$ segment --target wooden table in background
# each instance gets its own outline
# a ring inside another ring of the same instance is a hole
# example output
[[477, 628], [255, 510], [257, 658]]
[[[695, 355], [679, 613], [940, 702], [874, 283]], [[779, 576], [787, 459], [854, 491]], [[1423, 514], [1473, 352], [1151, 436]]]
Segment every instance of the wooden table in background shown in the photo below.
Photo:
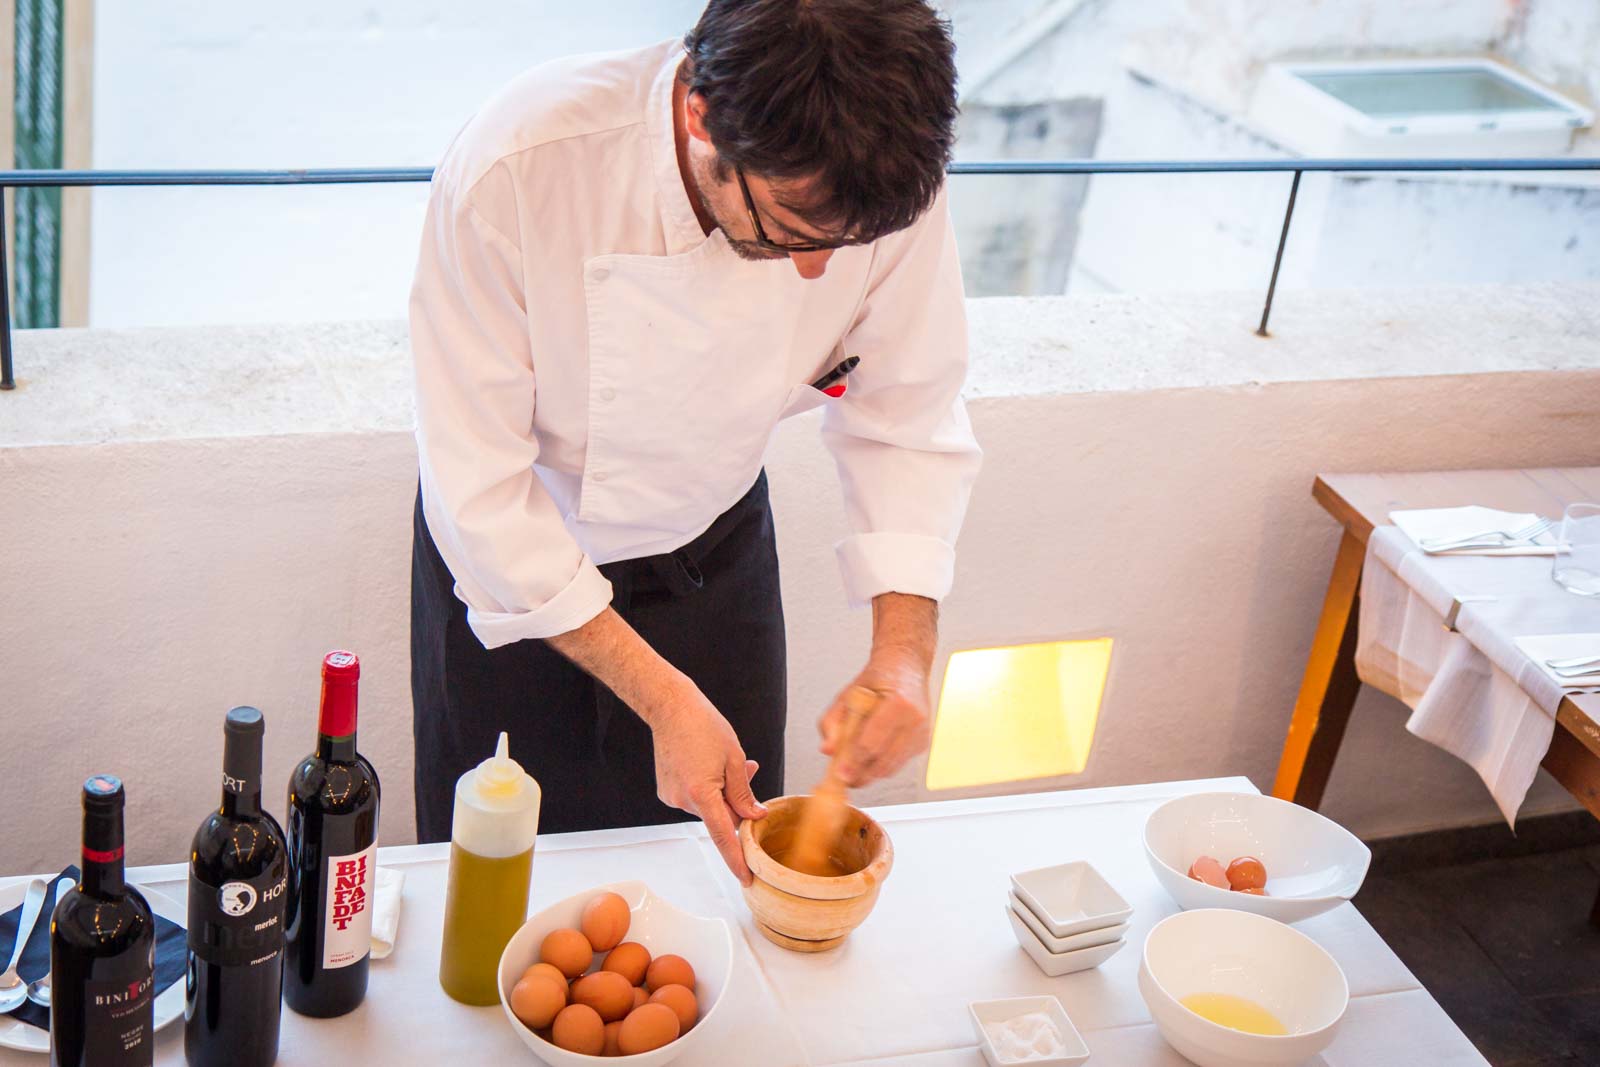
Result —
[[[1600, 467], [1329, 475], [1317, 477], [1312, 496], [1345, 527], [1276, 776], [1272, 795], [1315, 809], [1319, 806], [1360, 685], [1354, 665], [1359, 588], [1367, 541], [1375, 526], [1387, 524], [1390, 510], [1474, 505], [1558, 517], [1568, 503], [1600, 500]], [[1570, 694], [1559, 705], [1556, 730], [1542, 766], [1594, 815], [1600, 818], [1600, 694]], [[1600, 926], [1600, 901], [1597, 897], [1593, 921]]]

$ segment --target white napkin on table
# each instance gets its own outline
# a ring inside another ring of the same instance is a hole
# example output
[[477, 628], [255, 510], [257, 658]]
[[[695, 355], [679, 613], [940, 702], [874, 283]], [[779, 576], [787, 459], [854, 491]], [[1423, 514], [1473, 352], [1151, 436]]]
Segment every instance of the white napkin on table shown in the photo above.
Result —
[[1600, 687], [1600, 664], [1595, 664], [1595, 672], [1579, 677], [1562, 677], [1549, 668], [1545, 661], [1573, 659], [1583, 656], [1600, 656], [1600, 633], [1569, 633], [1516, 637], [1515, 643], [1550, 679], [1563, 688], [1583, 688]]
[[[1452, 508], [1402, 510], [1389, 512], [1389, 519], [1420, 548], [1423, 541], [1444, 538], [1459, 539], [1490, 531], [1499, 531], [1510, 535], [1537, 522], [1540, 516], [1532, 513], [1514, 513], [1478, 506], [1465, 506]], [[1477, 548], [1438, 551], [1422, 550], [1438, 555], [1555, 555], [1557, 546], [1557, 534], [1548, 529], [1536, 537], [1532, 546]]]
[[401, 870], [381, 866], [377, 869], [374, 896], [371, 942], [371, 957], [376, 960], [386, 958], [393, 952], [399, 923], [403, 886], [405, 875]]

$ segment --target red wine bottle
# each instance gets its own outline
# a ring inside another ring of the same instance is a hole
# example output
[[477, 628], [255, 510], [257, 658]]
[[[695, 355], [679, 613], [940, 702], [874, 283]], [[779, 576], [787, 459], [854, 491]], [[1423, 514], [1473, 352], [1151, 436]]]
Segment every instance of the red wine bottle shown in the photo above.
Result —
[[188, 962], [185, 1010], [185, 1052], [189, 1067], [270, 1067], [277, 1059], [281, 1010], [283, 952], [289, 857], [281, 827], [261, 806], [263, 715], [253, 707], [235, 707], [225, 718], [221, 806], [202, 822], [193, 839], [188, 886]]
[[317, 749], [294, 769], [288, 788], [288, 835], [290, 871], [284, 987], [285, 1001], [299, 1014], [318, 1017], [342, 1016], [360, 1004], [367, 989], [381, 783], [371, 764], [358, 753], [356, 744], [358, 661], [353, 653], [337, 650], [325, 656]]
[[124, 790], [119, 778], [98, 775], [85, 781], [81, 880], [60, 899], [53, 913], [51, 929], [51, 1067], [149, 1067], [154, 1061], [154, 988], [155, 920], [142, 894], [124, 882]]

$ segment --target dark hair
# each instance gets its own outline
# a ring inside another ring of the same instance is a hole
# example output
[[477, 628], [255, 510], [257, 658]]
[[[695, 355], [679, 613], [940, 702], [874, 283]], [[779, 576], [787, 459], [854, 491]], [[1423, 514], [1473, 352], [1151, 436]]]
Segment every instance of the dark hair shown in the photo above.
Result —
[[[948, 25], [925, 0], [712, 0], [685, 41], [688, 61], [680, 71], [683, 82], [706, 100], [706, 123], [723, 178], [735, 165], [775, 183], [779, 202], [817, 227], [866, 241], [907, 227], [933, 203], [952, 155], [957, 109], [954, 45]], [[809, 199], [786, 199], [787, 181], [817, 178]]]

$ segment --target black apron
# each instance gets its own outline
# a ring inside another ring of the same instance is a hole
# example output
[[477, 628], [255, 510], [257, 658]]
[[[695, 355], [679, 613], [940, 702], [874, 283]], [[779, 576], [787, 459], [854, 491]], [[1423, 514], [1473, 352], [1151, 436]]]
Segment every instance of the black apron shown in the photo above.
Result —
[[[465, 605], [454, 595], [454, 580], [427, 530], [419, 492], [414, 510], [411, 645], [417, 835], [420, 843], [450, 838], [455, 784], [460, 775], [494, 753], [499, 731], [508, 731], [510, 754], [542, 785], [541, 831], [551, 833], [683, 821], [693, 817], [659, 802], [656, 793], [651, 729], [614, 695], [541, 639], [527, 639], [487, 651], [468, 627]], [[692, 542], [671, 553], [600, 565], [614, 587], [612, 606], [661, 656], [691, 678], [734, 727], [747, 756], [761, 764], [752, 786], [758, 800], [781, 795], [786, 711], [786, 650], [773, 522], [764, 471], [746, 495]]]

